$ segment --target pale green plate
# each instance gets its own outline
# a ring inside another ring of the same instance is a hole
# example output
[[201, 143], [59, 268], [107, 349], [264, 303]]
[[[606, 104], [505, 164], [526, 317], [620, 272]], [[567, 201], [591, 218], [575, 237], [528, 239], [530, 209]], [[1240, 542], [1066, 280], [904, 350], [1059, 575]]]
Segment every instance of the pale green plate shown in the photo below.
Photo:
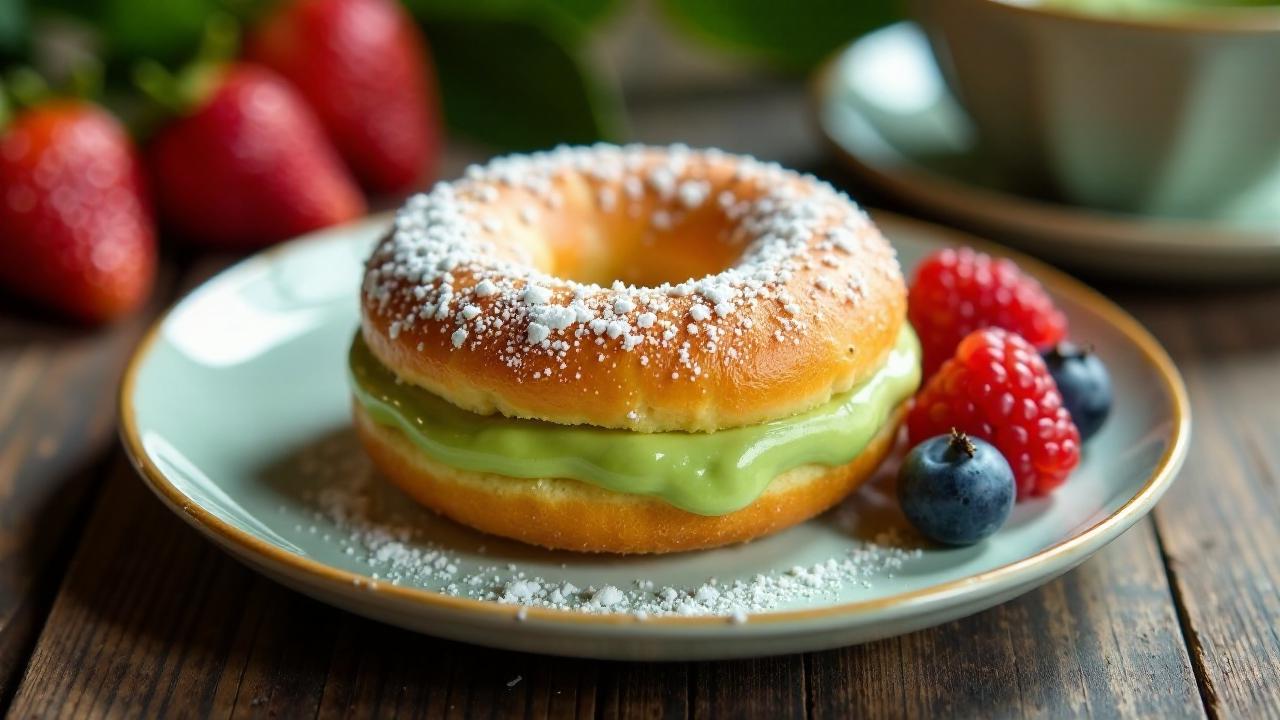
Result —
[[[353, 612], [434, 635], [525, 651], [625, 659], [721, 658], [814, 650], [896, 635], [974, 613], [1032, 589], [1075, 566], [1145, 515], [1172, 481], [1186, 451], [1190, 421], [1183, 383], [1162, 349], [1135, 321], [1097, 294], [1059, 273], [1029, 263], [1068, 313], [1075, 337], [1094, 344], [1115, 375], [1115, 415], [1087, 449], [1085, 463], [1053, 498], [1020, 504], [1006, 527], [986, 543], [965, 550], [925, 547], [907, 531], [895, 543], [902, 550], [924, 549], [897, 567], [735, 622], [723, 616], [674, 617], [568, 612], [452, 597], [437, 591], [478, 568], [492, 568], [489, 585], [511, 579], [510, 562], [531, 576], [587, 587], [635, 588], [635, 579], [650, 579], [659, 587], [696, 588], [713, 576], [723, 583], [785, 573], [865, 546], [865, 540], [903, 522], [878, 480], [830, 514], [772, 537], [721, 550], [648, 558], [601, 557], [543, 551], [477, 534], [420, 511], [374, 476], [350, 433], [344, 358], [356, 321], [361, 259], [390, 220], [383, 216], [281, 246], [243, 262], [211, 280], [176, 306], [153, 330], [130, 364], [121, 393], [124, 444], [151, 489], [187, 521], [249, 565], [293, 588]], [[941, 244], [978, 241], [929, 225], [883, 215], [878, 220], [907, 265]], [[371, 482], [373, 500], [362, 534], [355, 534], [332, 496], [361, 477]], [[382, 522], [417, 528], [380, 558], [368, 556]], [[395, 563], [418, 551], [448, 556], [432, 576]]]
[[914, 23], [902, 22], [867, 35], [842, 50], [815, 75], [811, 88], [819, 129], [840, 158], [866, 181], [914, 206], [1065, 265], [1112, 276], [1207, 281], [1280, 278], [1280, 188], [1272, 195], [1259, 195], [1265, 202], [1236, 208], [1234, 214], [1197, 220], [1178, 220], [1105, 212], [1023, 196], [982, 156], [970, 121], [948, 90], [923, 33]]

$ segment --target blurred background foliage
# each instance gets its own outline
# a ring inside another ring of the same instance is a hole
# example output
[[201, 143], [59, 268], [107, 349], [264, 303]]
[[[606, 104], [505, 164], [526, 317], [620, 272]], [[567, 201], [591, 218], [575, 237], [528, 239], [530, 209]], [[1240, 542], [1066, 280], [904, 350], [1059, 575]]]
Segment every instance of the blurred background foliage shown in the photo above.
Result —
[[[489, 0], [403, 0], [427, 36], [436, 67], [447, 121], [453, 133], [499, 150], [524, 150], [558, 143], [625, 139], [626, 123], [622, 92], [610, 67], [592, 49], [591, 38], [630, 2], [650, 2], [674, 30], [719, 51], [780, 73], [805, 72], [851, 38], [897, 18], [896, 3], [879, 0]], [[0, 0], [0, 59], [26, 62], [53, 76], [66, 72], [67, 58], [81, 55], [99, 59], [106, 71], [108, 103], [118, 110], [128, 107], [130, 69], [141, 59], [153, 59], [175, 68], [190, 59], [211, 16], [228, 13], [248, 22], [269, 7], [269, 0]]]
[[0, 0], [0, 59], [10, 59], [20, 56], [26, 44], [28, 23], [24, 0]]
[[664, 12], [680, 27], [712, 44], [748, 55], [783, 69], [798, 72], [805, 71], [823, 60], [837, 48], [853, 38], [897, 19], [899, 15], [896, 3], [879, 0], [807, 0], [800, 2], [781, 2], [777, 0], [662, 0]]

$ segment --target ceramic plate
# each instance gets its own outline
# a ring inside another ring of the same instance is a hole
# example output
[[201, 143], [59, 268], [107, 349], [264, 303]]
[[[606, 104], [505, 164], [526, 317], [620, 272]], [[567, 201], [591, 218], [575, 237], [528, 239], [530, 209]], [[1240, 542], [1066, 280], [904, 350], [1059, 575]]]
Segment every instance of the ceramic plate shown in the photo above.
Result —
[[1108, 213], [1023, 197], [1013, 192], [979, 155], [970, 121], [949, 93], [922, 31], [913, 23], [900, 23], [867, 35], [840, 52], [814, 77], [813, 96], [820, 129], [840, 157], [866, 181], [915, 206], [1069, 266], [1114, 276], [1206, 280], [1280, 278], [1280, 228], [1247, 220], [1177, 221]]
[[[1077, 565], [1146, 514], [1172, 481], [1186, 450], [1190, 421], [1182, 382], [1163, 350], [1134, 320], [1100, 296], [1055, 271], [1029, 263], [1068, 314], [1075, 334], [1094, 343], [1116, 377], [1116, 410], [1071, 481], [1051, 498], [1019, 504], [1010, 522], [989, 542], [963, 550], [928, 547], [906, 529], [880, 477], [829, 514], [766, 539], [725, 549], [659, 557], [592, 556], [545, 551], [474, 533], [417, 509], [374, 474], [350, 433], [345, 353], [355, 328], [361, 260], [390, 220], [385, 216], [276, 247], [219, 274], [174, 307], [153, 329], [130, 364], [121, 392], [124, 445], [149, 486], [171, 509], [242, 561], [287, 586], [354, 612], [428, 634], [525, 651], [620, 659], [695, 659], [776, 654], [840, 646], [895, 635], [974, 613], [1032, 589]], [[689, 593], [715, 578], [722, 589], [738, 581], [793, 588], [776, 608], [744, 617], [635, 615], [601, 608], [567, 611], [467, 598], [491, 592], [513, 597], [513, 580], [538, 578], [545, 587], [572, 583], [584, 598], [608, 586], [643, 595], [649, 586]], [[878, 219], [907, 266], [940, 245], [977, 241], [940, 228], [892, 216]]]

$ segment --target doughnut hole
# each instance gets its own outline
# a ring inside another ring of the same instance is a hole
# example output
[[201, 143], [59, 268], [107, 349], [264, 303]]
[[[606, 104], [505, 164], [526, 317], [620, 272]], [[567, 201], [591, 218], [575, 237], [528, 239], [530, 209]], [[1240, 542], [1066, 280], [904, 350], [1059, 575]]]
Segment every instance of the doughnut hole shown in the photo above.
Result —
[[[744, 250], [744, 242], [736, 231], [736, 224], [715, 201], [716, 194], [731, 187], [726, 178], [709, 178], [710, 196], [695, 207], [686, 207], [674, 198], [663, 198], [649, 188], [638, 197], [629, 197], [618, 183], [588, 182], [575, 178], [563, 180], [559, 187], [564, 201], [554, 207], [523, 190], [509, 189], [504, 192], [501, 229], [506, 241], [496, 243], [496, 252], [518, 262], [530, 264], [557, 278], [608, 287], [615, 281], [644, 288], [717, 274], [738, 262]], [[751, 187], [737, 187], [730, 190], [754, 196], [759, 191]]]
[[[418, 223], [438, 223], [439, 230], [390, 234], [375, 253], [375, 261], [400, 253], [430, 254], [441, 261], [416, 277], [371, 266], [364, 293], [363, 334], [373, 353], [401, 377], [471, 412], [646, 432], [709, 431], [764, 422], [810, 409], [874, 374], [892, 351], [905, 316], [905, 287], [890, 246], [848, 199], [808, 177], [728, 154], [657, 148], [638, 150], [601, 148], [565, 150], [492, 163], [414, 203]], [[742, 293], [735, 302], [707, 303], [724, 291]], [[443, 317], [434, 303], [449, 298]], [[745, 274], [724, 274], [728, 268], [745, 268]], [[483, 296], [471, 291], [488, 280]], [[615, 280], [635, 288], [614, 290]], [[436, 308], [425, 319], [419, 308]]]

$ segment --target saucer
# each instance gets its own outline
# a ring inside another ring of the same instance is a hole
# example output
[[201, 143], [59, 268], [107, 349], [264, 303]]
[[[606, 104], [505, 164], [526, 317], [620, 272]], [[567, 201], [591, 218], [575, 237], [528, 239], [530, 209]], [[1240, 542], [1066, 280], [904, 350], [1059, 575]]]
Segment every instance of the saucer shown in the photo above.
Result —
[[[120, 394], [123, 445], [149, 487], [175, 513], [250, 567], [292, 588], [350, 611], [412, 630], [479, 644], [531, 652], [617, 659], [707, 659], [778, 654], [835, 647], [901, 634], [977, 612], [1035, 588], [1079, 564], [1142, 518], [1169, 487], [1186, 453], [1191, 419], [1182, 380], [1159, 344], [1128, 315], [1094, 291], [1032, 260], [1019, 261], [1045, 285], [1080, 336], [1090, 338], [1115, 378], [1115, 409], [1068, 483], [1052, 496], [1020, 503], [1003, 529], [980, 545], [956, 549], [927, 545], [906, 526], [891, 491], [892, 464], [835, 509], [813, 520], [749, 543], [706, 551], [654, 556], [611, 556], [549, 551], [477, 533], [422, 510], [377, 474], [352, 434], [345, 358], [358, 318], [362, 260], [392, 220], [385, 215], [272, 248], [222, 272], [177, 304], [149, 333], [129, 365]], [[981, 242], [953, 231], [887, 214], [875, 217], [907, 269], [938, 247]], [[638, 613], [607, 598], [669, 598], [680, 612]], [[721, 592], [751, 592], [753, 609], [708, 607]], [[540, 602], [534, 592], [548, 587], [564, 597], [552, 605]]]
[[1272, 216], [1269, 208], [1241, 207], [1230, 217], [1195, 221], [1144, 217], [1092, 210], [1023, 196], [1013, 191], [978, 153], [975, 134], [969, 119], [949, 92], [922, 31], [912, 22], [902, 22], [872, 33], [850, 44], [819, 70], [811, 88], [820, 130], [844, 162], [865, 181], [919, 210], [1004, 241], [1065, 266], [1114, 277], [1199, 281], [1280, 278], [1280, 228], [1258, 218]]

